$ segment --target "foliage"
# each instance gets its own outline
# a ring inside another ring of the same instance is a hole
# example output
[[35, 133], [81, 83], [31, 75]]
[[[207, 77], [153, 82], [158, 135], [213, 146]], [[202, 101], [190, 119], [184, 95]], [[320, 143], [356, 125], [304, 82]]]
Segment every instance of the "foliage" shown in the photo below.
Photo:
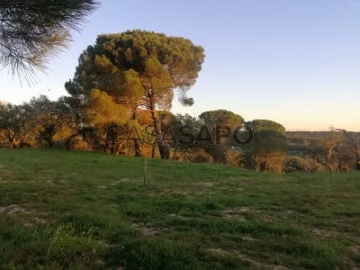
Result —
[[227, 152], [231, 151], [230, 146], [233, 142], [233, 134], [235, 129], [243, 124], [244, 120], [241, 116], [230, 111], [224, 110], [216, 110], [204, 112], [200, 114], [199, 119], [206, 127], [208, 129], [213, 140], [213, 144], [201, 144], [204, 148], [212, 157], [215, 162], [220, 163], [228, 163], [227, 156]]
[[285, 133], [285, 128], [280, 124], [273, 121], [267, 120], [255, 120], [247, 123], [252, 127], [254, 133], [254, 137], [251, 143], [243, 147], [246, 154], [246, 158], [245, 162], [247, 168], [258, 170], [266, 171], [281, 172], [283, 168], [285, 161], [288, 147], [287, 143], [287, 139]]
[[168, 158], [168, 151], [165, 145], [161, 143], [161, 124], [156, 112], [158, 108], [170, 109], [175, 89], [180, 89], [184, 94], [195, 82], [204, 60], [203, 47], [195, 46], [190, 40], [179, 37], [168, 37], [164, 34], [139, 30], [135, 30], [117, 34], [99, 35], [94, 46], [89, 46], [81, 55], [73, 80], [67, 82], [66, 87], [71, 95], [85, 99], [94, 88], [104, 91], [118, 103], [124, 104], [132, 111], [134, 120], [137, 116], [137, 109], [141, 107], [150, 110], [161, 156], [163, 158]]
[[[25, 1], [19, 0], [2, 0], [0, 3], [0, 64], [10, 67], [13, 73], [25, 72], [25, 75], [33, 75], [35, 69], [39, 69], [43, 70], [49, 58], [66, 47], [71, 38], [70, 30], [79, 30], [84, 18], [94, 10], [98, 5], [95, 0], [54, 0], [50, 1], [44, 0], [29, 0]], [[31, 76], [26, 78], [30, 80]]]
[[[3, 132], [3, 136], [5, 136], [8, 142], [10, 148], [24, 145], [32, 130], [32, 118], [33, 114], [31, 106], [29, 104], [17, 105], [7, 104], [0, 107], [0, 128]], [[30, 136], [30, 138], [34, 138], [34, 136]]]
[[262, 130], [272, 130], [277, 131], [283, 133], [285, 133], [285, 127], [282, 125], [276, 122], [271, 120], [261, 119], [255, 119], [257, 120], [253, 120], [246, 123], [251, 126], [253, 130], [259, 131]]
[[321, 172], [326, 171], [326, 168], [315, 160], [315, 159], [308, 157], [291, 156], [289, 157], [288, 157], [284, 166], [284, 171], [287, 172]]

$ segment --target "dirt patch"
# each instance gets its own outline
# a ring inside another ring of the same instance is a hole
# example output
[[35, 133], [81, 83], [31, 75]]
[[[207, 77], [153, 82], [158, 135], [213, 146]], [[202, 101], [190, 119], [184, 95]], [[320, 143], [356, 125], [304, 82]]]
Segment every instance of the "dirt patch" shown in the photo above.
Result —
[[105, 190], [110, 189], [106, 186], [101, 185], [99, 186], [94, 186], [96, 190], [97, 189], [101, 189]]
[[249, 213], [251, 210], [250, 208], [246, 207], [239, 207], [241, 208], [236, 208], [228, 210], [224, 210], [222, 213], [224, 218], [232, 218], [236, 219], [240, 221], [246, 221], [245, 214], [245, 213]]
[[279, 220], [279, 218], [275, 216], [264, 214], [266, 215], [259, 215], [259, 217], [262, 221], [270, 223], [275, 222]]
[[187, 192], [181, 190], [167, 189], [163, 189], [161, 190], [155, 191], [148, 194], [150, 197], [167, 196], [176, 196], [189, 197]]
[[314, 234], [315, 234], [324, 238], [333, 238], [337, 237], [341, 235], [341, 233], [334, 231], [327, 230], [323, 229], [315, 228], [311, 228], [310, 231], [311, 232]]
[[282, 270], [290, 270], [287, 267], [279, 265], [270, 265], [258, 262], [252, 259], [236, 250], [230, 251], [226, 251], [220, 248], [215, 248], [217, 249], [209, 249], [210, 252], [216, 255], [223, 256], [230, 255], [234, 255], [238, 257], [242, 260], [247, 262], [251, 264], [251, 269], [263, 269]]
[[258, 240], [250, 236], [244, 236], [240, 238], [243, 240], [246, 241], [254, 241]]
[[17, 205], [8, 205], [10, 206], [6, 206], [0, 207], [0, 213], [18, 214], [30, 214], [33, 212]]
[[111, 185], [114, 186], [122, 183], [126, 183], [130, 181], [130, 179], [128, 178], [124, 178], [116, 180], [115, 180], [111, 182]]
[[193, 185], [207, 187], [212, 187], [216, 184], [213, 182], [196, 182], [191, 184]]
[[0, 169], [4, 167], [6, 166], [2, 164], [0, 164], [0, 165]]
[[360, 256], [360, 245], [354, 245], [349, 248], [350, 252], [351, 252], [355, 255]]
[[223, 255], [227, 255], [230, 253], [222, 249], [218, 248], [215, 249], [209, 249], [210, 252], [217, 255], [221, 255], [225, 256]]
[[355, 199], [360, 197], [360, 194], [356, 194], [355, 192], [355, 194], [351, 193], [353, 194], [345, 193], [340, 193], [338, 197], [341, 199]]
[[243, 254], [238, 251], [234, 251], [235, 254], [244, 261], [245, 261], [251, 264], [251, 268], [260, 269], [264, 269], [281, 270], [288, 270], [290, 269], [286, 267], [281, 265], [272, 265], [261, 263], [249, 258], [249, 257]]
[[267, 214], [262, 214], [260, 210], [255, 208], [245, 207], [239, 207], [241, 208], [236, 208], [228, 210], [223, 211], [222, 213], [224, 218], [233, 218], [240, 221], [247, 221], [246, 217], [250, 214], [254, 216], [260, 220], [267, 223], [271, 223], [275, 222], [279, 220], [279, 218], [275, 216]]
[[6, 214], [18, 216], [22, 216], [25, 220], [24, 222], [24, 226], [28, 227], [32, 227], [36, 225], [40, 225], [45, 224], [49, 222], [48, 219], [49, 214], [48, 213], [38, 212], [32, 209], [26, 208], [24, 207], [26, 206], [21, 206], [14, 204], [13, 205], [5, 206], [1, 206], [0, 209], [0, 214], [6, 213], [4, 214]]
[[167, 215], [170, 217], [176, 218], [182, 220], [188, 220], [191, 218], [189, 217], [182, 216], [174, 213]]
[[349, 258], [350, 257], [345, 256], [343, 259], [344, 266], [347, 266], [347, 269], [358, 269], [356, 263]]
[[154, 236], [167, 234], [169, 231], [169, 229], [167, 228], [156, 228], [146, 227], [144, 223], [134, 223], [130, 225], [132, 226], [132, 227], [137, 229], [141, 231], [144, 235], [149, 236]]

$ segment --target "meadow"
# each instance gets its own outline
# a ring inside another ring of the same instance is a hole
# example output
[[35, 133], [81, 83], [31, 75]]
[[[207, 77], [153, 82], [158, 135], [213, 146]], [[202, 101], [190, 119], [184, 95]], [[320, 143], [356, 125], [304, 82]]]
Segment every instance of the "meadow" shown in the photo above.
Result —
[[360, 173], [302, 173], [280, 174], [262, 173], [207, 163], [189, 163], [155, 159], [147, 159], [146, 182], [144, 186], [144, 158], [121, 157], [102, 153], [53, 150], [11, 149], [0, 149], [0, 269], [172, 269], [360, 269]]

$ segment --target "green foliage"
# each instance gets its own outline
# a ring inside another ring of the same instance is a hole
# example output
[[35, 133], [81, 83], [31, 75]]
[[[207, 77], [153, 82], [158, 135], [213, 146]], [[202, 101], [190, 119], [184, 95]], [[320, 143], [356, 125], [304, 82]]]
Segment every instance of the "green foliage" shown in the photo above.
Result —
[[218, 163], [229, 163], [229, 157], [235, 153], [226, 153], [229, 152], [233, 152], [230, 150], [230, 146], [233, 140], [233, 133], [235, 129], [243, 124], [244, 120], [241, 116], [230, 111], [224, 110], [215, 110], [211, 111], [204, 112], [200, 114], [199, 119], [207, 128], [210, 132], [211, 137], [214, 138], [214, 143], [211, 145], [202, 145], [206, 151], [210, 154], [214, 161]]
[[243, 124], [244, 122], [244, 118], [239, 115], [227, 110], [220, 110], [222, 109], [218, 110], [204, 112], [199, 115], [199, 119], [203, 121], [205, 125], [209, 126], [209, 128], [214, 128], [216, 125], [227, 126], [231, 128], [235, 128]]
[[25, 143], [29, 137], [34, 139], [34, 136], [30, 136], [33, 129], [32, 123], [34, 114], [33, 108], [29, 104], [23, 103], [25, 104], [19, 105], [6, 104], [0, 108], [0, 129], [2, 130], [3, 134], [7, 139], [8, 144], [10, 148], [13, 148], [20, 145], [21, 143]]
[[204, 56], [202, 47], [193, 45], [191, 41], [187, 39], [178, 37], [168, 37], [163, 34], [139, 30], [135, 30], [117, 34], [98, 35], [95, 45], [89, 47], [81, 54], [74, 78], [83, 88], [85, 92], [89, 91], [94, 88], [98, 88], [112, 96], [119, 98], [130, 99], [136, 102], [140, 101], [146, 93], [150, 90], [156, 99], [157, 105], [170, 106], [173, 96], [172, 91], [176, 88], [186, 89], [192, 86], [195, 82], [204, 60]]
[[115, 103], [112, 97], [105, 92], [101, 91], [98, 89], [93, 89], [90, 93], [88, 106], [85, 107], [85, 117], [88, 117], [87, 122], [92, 123], [96, 126], [100, 126], [103, 130], [104, 127], [110, 126], [110, 124], [115, 124], [122, 125], [129, 121], [131, 116], [130, 113], [123, 105]]
[[274, 121], [270, 120], [260, 119], [255, 119], [257, 120], [253, 120], [246, 123], [251, 126], [251, 127], [254, 131], [265, 130], [274, 130], [283, 133], [285, 133], [285, 127], [282, 125]]
[[243, 147], [246, 154], [246, 167], [252, 169], [266, 171], [280, 172], [283, 170], [283, 166], [285, 162], [288, 147], [287, 142], [287, 138], [285, 134], [285, 128], [280, 124], [273, 121], [267, 120], [255, 120], [247, 123], [254, 131], [254, 137], [251, 143]]
[[[161, 158], [169, 158], [169, 146], [161, 142], [162, 134], [160, 121], [156, 112], [159, 108], [168, 110], [171, 106], [175, 89], [179, 89], [184, 94], [195, 82], [204, 60], [203, 48], [195, 45], [188, 39], [177, 37], [168, 37], [163, 34], [139, 30], [135, 30], [117, 34], [99, 35], [94, 45], [87, 48], [80, 56], [74, 79], [67, 82], [65, 86], [68, 92], [81, 103], [86, 104], [92, 89], [98, 89], [112, 97], [114, 102], [125, 105], [131, 111], [133, 120], [137, 118], [138, 108], [145, 108], [150, 111]], [[139, 146], [135, 144], [137, 148], [135, 152], [139, 153]]]
[[0, 63], [11, 68], [13, 73], [25, 72], [25, 75], [32, 75], [35, 68], [43, 69], [49, 58], [66, 47], [71, 38], [71, 30], [79, 30], [82, 22], [86, 16], [94, 10], [98, 4], [95, 0], [54, 0], [50, 1], [38, 0], [29, 0], [25, 1], [19, 0], [2, 0], [0, 3]]
[[287, 172], [321, 172], [326, 171], [326, 168], [315, 160], [315, 159], [307, 157], [291, 156], [287, 158], [286, 163], [284, 167], [284, 171]]
[[268, 130], [262, 129], [264, 130], [259, 130], [254, 133], [254, 138], [252, 142], [251, 141], [250, 146], [252, 150], [255, 154], [265, 155], [273, 153], [284, 152], [288, 151], [287, 150], [287, 139], [285, 135], [275, 130]]

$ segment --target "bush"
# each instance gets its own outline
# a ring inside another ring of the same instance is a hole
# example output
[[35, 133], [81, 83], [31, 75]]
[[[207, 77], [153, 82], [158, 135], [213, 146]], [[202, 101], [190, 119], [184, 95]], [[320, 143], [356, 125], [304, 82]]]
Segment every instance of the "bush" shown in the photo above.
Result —
[[294, 172], [298, 171], [303, 172], [319, 172], [326, 171], [326, 168], [315, 160], [315, 159], [307, 157], [303, 158], [304, 157], [295, 156], [291, 156], [290, 158], [289, 156], [285, 164], [284, 171], [287, 172]]

